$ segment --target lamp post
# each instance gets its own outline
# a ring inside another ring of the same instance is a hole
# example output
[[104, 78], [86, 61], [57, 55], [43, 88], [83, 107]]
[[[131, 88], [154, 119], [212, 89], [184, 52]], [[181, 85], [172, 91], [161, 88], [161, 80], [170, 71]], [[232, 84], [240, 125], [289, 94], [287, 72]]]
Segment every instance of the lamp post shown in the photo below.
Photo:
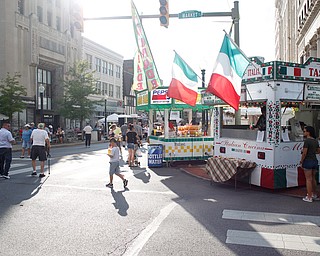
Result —
[[[207, 125], [206, 114], [206, 110], [202, 110], [202, 128], [203, 132], [205, 132], [206, 134], [207, 130]], [[202, 81], [202, 88], [205, 88], [205, 69], [201, 69]]]
[[43, 123], [44, 121], [43, 106], [43, 100], [45, 88], [42, 84], [39, 86], [40, 100], [40, 122]]
[[104, 132], [106, 136], [107, 133], [107, 99], [105, 96], [104, 105]]

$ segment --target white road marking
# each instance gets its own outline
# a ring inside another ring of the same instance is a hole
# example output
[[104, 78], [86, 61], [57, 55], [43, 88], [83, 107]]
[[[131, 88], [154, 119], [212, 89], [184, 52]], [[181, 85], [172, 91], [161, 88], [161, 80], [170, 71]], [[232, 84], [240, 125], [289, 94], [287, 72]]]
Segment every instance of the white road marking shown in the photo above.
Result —
[[285, 234], [273, 233], [257, 232], [247, 231], [231, 230], [227, 230], [227, 236], [226, 243], [232, 244], [247, 245], [251, 246], [268, 247], [282, 249], [286, 249], [304, 251], [316, 252], [320, 252], [320, 246], [319, 242], [320, 237], [304, 236]]
[[160, 213], [140, 234], [134, 241], [131, 246], [128, 247], [126, 251], [123, 255], [126, 256], [133, 256], [138, 255], [141, 250], [148, 241], [153, 234], [157, 231], [161, 224], [168, 216], [175, 207], [176, 207], [177, 203], [173, 202], [161, 209]]
[[241, 220], [254, 221], [263, 222], [280, 223], [284, 224], [285, 223], [289, 224], [302, 225], [307, 225], [320, 226], [320, 217], [318, 216], [287, 214], [272, 213], [264, 212], [241, 211], [233, 210], [224, 210], [223, 213], [222, 218], [227, 219]]

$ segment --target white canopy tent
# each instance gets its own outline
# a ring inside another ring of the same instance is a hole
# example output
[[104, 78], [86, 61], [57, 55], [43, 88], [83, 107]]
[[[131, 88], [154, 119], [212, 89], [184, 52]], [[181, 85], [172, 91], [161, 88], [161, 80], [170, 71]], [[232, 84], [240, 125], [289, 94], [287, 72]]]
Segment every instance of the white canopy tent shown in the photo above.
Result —
[[[119, 122], [119, 118], [134, 118], [134, 116], [128, 115], [120, 115], [113, 113], [115, 114], [112, 114], [108, 116], [107, 117], [107, 122], [115, 122], [115, 123]], [[98, 120], [100, 123], [104, 124], [105, 122], [105, 118], [102, 118]]]

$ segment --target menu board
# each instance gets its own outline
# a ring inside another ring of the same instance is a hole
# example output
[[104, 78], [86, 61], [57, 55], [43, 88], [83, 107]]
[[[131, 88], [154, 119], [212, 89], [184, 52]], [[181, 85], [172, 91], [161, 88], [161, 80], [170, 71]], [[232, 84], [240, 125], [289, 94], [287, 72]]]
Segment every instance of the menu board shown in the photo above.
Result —
[[304, 100], [309, 101], [320, 101], [320, 86], [316, 84], [306, 84], [304, 90]]

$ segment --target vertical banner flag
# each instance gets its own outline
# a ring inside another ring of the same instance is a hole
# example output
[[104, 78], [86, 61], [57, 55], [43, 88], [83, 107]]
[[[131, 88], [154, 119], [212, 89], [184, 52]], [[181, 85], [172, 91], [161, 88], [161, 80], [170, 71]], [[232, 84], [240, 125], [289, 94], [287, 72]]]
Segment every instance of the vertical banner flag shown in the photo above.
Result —
[[138, 51], [137, 51], [134, 58], [134, 75], [133, 79], [132, 90], [137, 91], [141, 91], [147, 89], [145, 74], [143, 70], [143, 65], [141, 57]]
[[149, 46], [141, 21], [136, 8], [134, 4], [133, 0], [131, 2], [131, 3], [133, 26], [134, 31], [137, 45], [139, 53], [140, 53], [143, 65], [143, 70], [145, 74], [149, 91], [155, 89], [161, 85], [161, 83], [151, 51], [150, 47]]
[[227, 103], [236, 110], [238, 110], [239, 106], [241, 90], [241, 84], [244, 73], [250, 63], [248, 59], [229, 37], [230, 36], [225, 35], [220, 51], [218, 55], [216, 63], [208, 85], [207, 91], [215, 95]]
[[177, 99], [189, 105], [194, 106], [196, 105], [197, 98], [198, 92], [198, 79], [197, 75], [181, 57], [175, 52], [175, 56], [172, 69], [172, 79], [170, 85], [168, 89], [167, 95], [171, 98]]

